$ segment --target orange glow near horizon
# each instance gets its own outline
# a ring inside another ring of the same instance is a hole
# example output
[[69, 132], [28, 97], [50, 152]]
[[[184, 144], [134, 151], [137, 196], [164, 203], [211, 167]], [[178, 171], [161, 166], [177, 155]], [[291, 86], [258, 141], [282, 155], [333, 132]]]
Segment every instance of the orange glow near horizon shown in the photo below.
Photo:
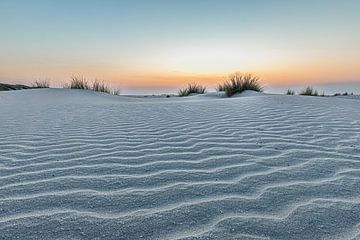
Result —
[[[120, 61], [116, 59], [112, 62], [72, 64], [50, 63], [15, 64], [7, 63], [0, 64], [1, 80], [8, 78], [13, 79], [13, 83], [30, 83], [39, 78], [49, 79], [53, 87], [59, 87], [68, 81], [70, 76], [74, 74], [82, 75], [91, 81], [96, 78], [104, 81], [115, 87], [123, 88], [177, 88], [191, 82], [197, 82], [212, 87], [225, 80], [228, 75], [236, 71], [258, 75], [264, 85], [280, 86], [284, 85], [313, 84], [360, 81], [360, 62], [354, 54], [348, 58], [324, 60], [315, 56], [312, 61], [305, 57], [297, 57], [295, 62], [292, 55], [279, 55], [273, 54], [269, 57], [262, 55], [258, 52], [253, 60], [246, 61], [247, 55], [241, 58], [232, 57], [225, 51], [222, 56], [212, 59], [210, 55], [202, 54], [208, 50], [206, 49], [187, 55], [177, 52], [164, 56], [159, 55], [144, 59], [140, 62], [125, 64], [115, 64]], [[231, 62], [242, 62], [243, 68], [237, 66]], [[133, 67], [138, 65], [139, 68]]]
[[281, 86], [352, 82], [360, 81], [360, 16], [358, 12], [360, 2], [355, 0], [341, 1], [182, 1], [44, 1], [38, 2], [3, 0], [0, 4], [0, 30], [4, 33], [1, 37], [0, 52], [0, 82], [29, 84], [38, 79], [49, 79], [53, 87], [62, 87], [73, 74], [79, 74], [91, 81], [95, 79], [103, 80], [113, 87], [124, 89], [152, 89], [179, 88], [190, 82], [197, 82], [211, 88], [226, 79], [228, 75], [236, 71], [258, 75], [265, 86]]
[[21, 83], [28, 84], [37, 79], [48, 79], [53, 87], [60, 87], [69, 81], [71, 75], [76, 74], [81, 75], [90, 81], [97, 79], [102, 80], [114, 87], [135, 88], [177, 88], [193, 82], [197, 82], [210, 87], [214, 87], [218, 84], [226, 80], [231, 73], [238, 71], [246, 73], [251, 73], [260, 77], [262, 84], [274, 86], [283, 86], [317, 84], [349, 82], [359, 82], [360, 70], [355, 65], [353, 68], [349, 65], [342, 68], [342, 69], [325, 66], [304, 66], [295, 68], [283, 69], [269, 69], [261, 71], [251, 70], [240, 70], [234, 69], [233, 71], [214, 73], [190, 73], [173, 71], [171, 72], [142, 72], [138, 71], [126, 72], [121, 72], [116, 70], [110, 71], [98, 72], [98, 69], [88, 69], [80, 71], [57, 71], [57, 74], [52, 75], [51, 71], [47, 73], [38, 74], [34, 71], [18, 72], [15, 74], [8, 74], [15, 80], [11, 83]]
[[[259, 76], [265, 86], [269, 85], [273, 86], [343, 82], [360, 81], [360, 56], [350, 48], [345, 48], [339, 53], [333, 53], [327, 49], [306, 51], [298, 50], [284, 46], [280, 50], [275, 47], [257, 45], [252, 42], [244, 42], [240, 45], [231, 41], [219, 41], [215, 43], [200, 43], [196, 42], [191, 44], [178, 43], [173, 46], [163, 46], [145, 51], [132, 52], [127, 58], [116, 54], [110, 54], [100, 60], [89, 55], [85, 59], [78, 57], [70, 60], [65, 56], [55, 58], [42, 56], [35, 61], [29, 56], [24, 56], [20, 62], [18, 57], [10, 57], [0, 62], [1, 80], [12, 79], [18, 83], [30, 83], [39, 78], [49, 79], [53, 87], [60, 87], [66, 83], [71, 75], [76, 74], [82, 75], [91, 81], [96, 78], [104, 81], [114, 87], [125, 88], [177, 88], [191, 82], [197, 82], [212, 87], [225, 80], [229, 74], [238, 71]], [[353, 43], [352, 39], [349, 43]]]
[[25, 56], [22, 63], [9, 57], [6, 62], [0, 61], [1, 80], [12, 79], [12, 83], [30, 83], [39, 78], [49, 79], [53, 87], [60, 87], [66, 83], [71, 75], [76, 74], [82, 75], [91, 81], [96, 78], [104, 81], [114, 87], [125, 88], [176, 88], [181, 87], [191, 82], [198, 82], [211, 88], [226, 80], [228, 75], [237, 71], [258, 75], [264, 85], [279, 86], [305, 84], [303, 85], [313, 84], [360, 81], [360, 57], [354, 52], [349, 50], [342, 53], [342, 56], [325, 51], [317, 52], [301, 52], [288, 49], [274, 50], [249, 44], [244, 44], [240, 47], [233, 43], [226, 42], [206, 45], [196, 44], [189, 46], [179, 44], [172, 48], [166, 47], [155, 49], [147, 53], [141, 52], [124, 61], [120, 55], [100, 61], [92, 58], [78, 59], [68, 62], [66, 58], [54, 58], [52, 61], [44, 57], [34, 61]]

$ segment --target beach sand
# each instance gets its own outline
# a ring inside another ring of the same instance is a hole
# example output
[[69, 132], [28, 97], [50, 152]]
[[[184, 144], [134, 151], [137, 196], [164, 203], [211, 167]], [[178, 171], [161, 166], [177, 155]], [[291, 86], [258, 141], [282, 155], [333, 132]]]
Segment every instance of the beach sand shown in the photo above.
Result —
[[360, 239], [360, 99], [353, 98], [293, 96], [246, 93], [233, 98], [225, 98], [218, 94], [209, 94], [202, 96], [160, 98], [153, 97], [115, 96], [83, 90], [61, 89], [32, 89], [0, 93], [0, 239]]

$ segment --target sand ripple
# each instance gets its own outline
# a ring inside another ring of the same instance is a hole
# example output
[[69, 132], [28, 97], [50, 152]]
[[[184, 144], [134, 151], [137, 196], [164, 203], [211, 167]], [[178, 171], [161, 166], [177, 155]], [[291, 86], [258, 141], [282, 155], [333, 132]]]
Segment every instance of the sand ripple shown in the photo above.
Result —
[[49, 89], [1, 93], [0, 116], [0, 239], [360, 239], [360, 101], [351, 99], [266, 95], [225, 99], [191, 97], [183, 99], [173, 98], [167, 99], [151, 98], [117, 97], [83, 91]]

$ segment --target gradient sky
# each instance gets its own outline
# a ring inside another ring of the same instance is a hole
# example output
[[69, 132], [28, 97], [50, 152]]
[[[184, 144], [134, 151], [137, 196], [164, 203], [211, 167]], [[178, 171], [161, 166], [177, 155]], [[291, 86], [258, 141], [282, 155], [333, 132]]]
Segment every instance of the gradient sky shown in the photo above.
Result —
[[49, 78], [54, 86], [61, 86], [73, 74], [80, 74], [90, 79], [96, 78], [106, 80], [110, 85], [126, 89], [136, 89], [151, 88], [155, 89], [176, 88], [188, 82], [196, 81], [211, 86], [222, 80], [230, 73], [236, 71], [251, 72], [259, 75], [266, 86], [284, 85], [315, 84], [331, 82], [355, 82], [360, 80], [360, 0], [300, 0], [296, 1], [280, 0], [250, 0], [246, 1], [218, 0], [127, 0], [0, 0], [0, 82], [19, 83], [29, 83], [38, 78]]

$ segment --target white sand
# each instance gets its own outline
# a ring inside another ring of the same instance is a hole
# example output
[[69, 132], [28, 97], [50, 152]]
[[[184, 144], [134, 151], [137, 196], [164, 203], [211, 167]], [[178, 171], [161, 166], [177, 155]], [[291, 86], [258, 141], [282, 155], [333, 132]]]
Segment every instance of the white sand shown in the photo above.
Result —
[[62, 89], [41, 89], [0, 93], [0, 239], [360, 239], [360, 99], [331, 98], [273, 95], [243, 94], [248, 97], [222, 98], [215, 94], [182, 98], [143, 98], [114, 96], [86, 91]]

